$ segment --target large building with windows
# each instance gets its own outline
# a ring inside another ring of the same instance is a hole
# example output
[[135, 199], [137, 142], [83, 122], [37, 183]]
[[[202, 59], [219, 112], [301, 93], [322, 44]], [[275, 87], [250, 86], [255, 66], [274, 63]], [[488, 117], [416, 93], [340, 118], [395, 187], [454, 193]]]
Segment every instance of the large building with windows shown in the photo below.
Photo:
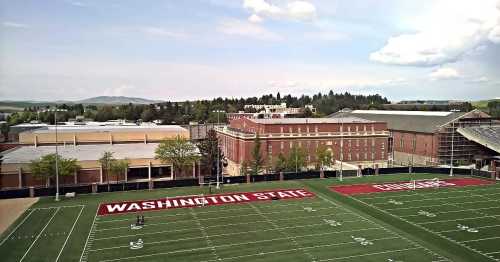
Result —
[[[116, 182], [137, 182], [169, 180], [185, 177], [198, 177], [200, 170], [199, 164], [194, 164], [193, 167], [181, 174], [175, 173], [172, 164], [162, 162], [155, 158], [155, 150], [161, 140], [173, 138], [177, 136], [189, 138], [189, 131], [179, 126], [97, 126], [57, 126], [57, 136], [55, 126], [47, 126], [19, 133], [19, 147], [2, 152], [2, 160], [0, 172], [0, 189], [29, 187], [30, 186], [46, 186], [46, 181], [32, 176], [29, 167], [31, 162], [40, 158], [45, 155], [56, 153], [56, 142], [59, 155], [63, 157], [76, 159], [80, 169], [71, 176], [61, 177], [61, 184], [65, 185]], [[120, 175], [114, 176], [108, 176], [98, 161], [104, 152], [112, 152], [115, 159], [126, 159], [130, 167]]]
[[455, 165], [465, 165], [474, 163], [474, 159], [483, 151], [472, 141], [470, 141], [459, 132], [457, 132], [457, 128], [488, 125], [494, 124], [496, 120], [491, 118], [488, 114], [478, 110], [467, 112], [433, 111], [404, 111], [382, 110], [343, 110], [329, 116], [335, 119], [345, 117], [357, 117], [374, 121], [379, 121], [386, 122], [390, 133], [390, 138], [389, 142], [392, 149], [392, 156], [393, 164], [398, 165], [418, 165], [422, 166], [437, 165], [450, 165], [452, 158]]
[[316, 149], [321, 145], [326, 146], [332, 153], [334, 162], [343, 161], [346, 168], [350, 166], [354, 168], [363, 167], [386, 166], [389, 155], [388, 141], [389, 133], [385, 122], [367, 120], [354, 117], [344, 118], [294, 118], [272, 119], [250, 119], [244, 118], [232, 120], [228, 126], [217, 130], [223, 152], [229, 162], [226, 171], [228, 175], [239, 175], [243, 163], [249, 163], [253, 160], [251, 153], [254, 146], [254, 140], [258, 133], [261, 143], [261, 154], [265, 160], [265, 171], [273, 171], [273, 167], [279, 154], [288, 155], [291, 149], [295, 147], [304, 149], [307, 155], [307, 167], [313, 167], [316, 163]]

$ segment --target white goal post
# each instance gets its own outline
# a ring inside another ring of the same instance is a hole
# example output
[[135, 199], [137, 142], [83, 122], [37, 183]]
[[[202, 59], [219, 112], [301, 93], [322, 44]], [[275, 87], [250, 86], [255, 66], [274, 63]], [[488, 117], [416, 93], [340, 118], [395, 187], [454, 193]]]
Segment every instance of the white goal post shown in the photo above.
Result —
[[412, 190], [430, 188], [439, 189], [440, 185], [442, 181], [438, 178], [435, 178], [431, 179], [427, 179], [411, 180], [411, 188]]

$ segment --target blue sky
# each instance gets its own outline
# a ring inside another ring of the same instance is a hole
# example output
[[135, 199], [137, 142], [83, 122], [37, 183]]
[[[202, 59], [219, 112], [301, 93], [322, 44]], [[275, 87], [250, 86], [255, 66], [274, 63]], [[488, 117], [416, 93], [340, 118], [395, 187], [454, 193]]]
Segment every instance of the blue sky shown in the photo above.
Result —
[[80, 0], [13, 1], [0, 0], [0, 99], [44, 100], [65, 99], [78, 99], [101, 95], [121, 95], [180, 101], [188, 99], [210, 98], [220, 96], [237, 97], [276, 93], [299, 95], [330, 91], [363, 94], [378, 93], [392, 100], [413, 99], [451, 99], [468, 100], [500, 97], [500, 0], [420, 0], [188, 0], [184, 1]]

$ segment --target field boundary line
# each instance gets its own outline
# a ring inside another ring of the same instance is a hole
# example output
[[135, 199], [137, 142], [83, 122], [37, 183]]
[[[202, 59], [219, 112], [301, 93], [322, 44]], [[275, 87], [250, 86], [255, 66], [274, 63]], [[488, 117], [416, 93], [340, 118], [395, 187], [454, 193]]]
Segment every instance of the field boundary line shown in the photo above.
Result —
[[[94, 241], [98, 241], [103, 240], [121, 238], [126, 237], [130, 237], [143, 235], [147, 235], [162, 234], [167, 233], [180, 232], [192, 230], [192, 228], [181, 228], [183, 229], [171, 230], [167, 230], [148, 233], [136, 234], [123, 235], [108, 237], [99, 238], [95, 238]], [[328, 214], [316, 216], [305, 216], [289, 218], [277, 219], [274, 221], [289, 221], [310, 218], [317, 218], [329, 216], [333, 216], [341, 214], [349, 214], [347, 213], [331, 213], [333, 214]], [[216, 225], [209, 226], [205, 226], [205, 228], [212, 228], [232, 226], [260, 223], [260, 221], [254, 221], [252, 222], [248, 222], [232, 223]], [[295, 228], [321, 225], [323, 224], [314, 224], [310, 225], [304, 225], [288, 227], [283, 227], [283, 229]], [[360, 222], [365, 220], [349, 220], [347, 221], [342, 221], [345, 223]], [[265, 230], [246, 231], [246, 233], [266, 231], [270, 231], [267, 229]], [[228, 235], [234, 233], [227, 233]], [[219, 234], [221, 236], [226, 234]], [[210, 235], [213, 236], [215, 235]]]
[[[280, 227], [268, 217], [261, 212], [259, 208], [250, 203], [250, 206], [263, 218], [276, 229], [284, 236], [286, 237], [290, 237], [290, 235], [281, 229], [279, 229]], [[307, 251], [302, 252], [313, 261], [314, 261], [318, 260], [309, 252]], [[303, 246], [298, 243], [295, 238], [292, 238], [292, 242], [295, 247], [299, 248], [303, 248]]]
[[[179, 253], [190, 252], [207, 249], [207, 247], [202, 247], [204, 248], [199, 248], [185, 249], [166, 252], [161, 252], [150, 254], [133, 256], [120, 258], [110, 259], [104, 260], [100, 260], [100, 262], [108, 262], [124, 260], [135, 259], [144, 257], [148, 257], [162, 255], [174, 254]], [[302, 249], [310, 249], [326, 247], [336, 246], [348, 244], [357, 244], [357, 242], [353, 241], [343, 242], [331, 244], [318, 245], [314, 246], [303, 247]], [[292, 249], [280, 250], [268, 252], [264, 252], [261, 254], [270, 254], [281, 253], [299, 250], [300, 249], [296, 248]], [[256, 256], [260, 256], [260, 254], [250, 254], [246, 255], [238, 256], [227, 258], [222, 258], [221, 260], [235, 259], [240, 258]], [[397, 237], [385, 237], [387, 238], [369, 239], [372, 241], [378, 241], [383, 240], [394, 239]], [[227, 245], [220, 245], [215, 247], [235, 246], [233, 244], [229, 244]], [[217, 261], [221, 261], [219, 260], [207, 260], [203, 261], [199, 262]], [[254, 242], [258, 244], [258, 241]]]
[[[500, 208], [500, 206], [496, 207], [488, 207], [484, 208], [468, 209], [453, 210], [449, 211], [434, 212], [434, 214], [443, 214], [460, 212], [471, 211], [474, 213], [479, 213], [477, 214], [485, 215], [485, 214], [477, 212], [473, 212], [479, 210], [497, 209]], [[418, 214], [413, 214], [415, 215], [409, 215], [399, 216], [402, 217], [411, 217], [422, 216]], [[455, 205], [451, 204], [454, 206], [457, 206]], [[457, 207], [459, 207], [458, 205]], [[486, 215], [488, 215], [487, 213]]]
[[[197, 213], [199, 214], [205, 214], [223, 212], [227, 212], [243, 210], [251, 210], [251, 208], [246, 207], [244, 208], [236, 208], [233, 210], [231, 209], [215, 210], [200, 212]], [[180, 213], [178, 214], [163, 215], [151, 216], [145, 216], [145, 218], [150, 218], [148, 219], [154, 218], [158, 218], [173, 217], [180, 216], [189, 215], [189, 213]], [[108, 220], [103, 220], [98, 222], [99, 224], [106, 223], [125, 221], [130, 220], [128, 219], [110, 219]], [[302, 206], [298, 204], [286, 204], [284, 205], [278, 205], [278, 207], [297, 206]], [[154, 212], [162, 212], [166, 213], [172, 210], [166, 210], [157, 210], [159, 211], [151, 210]], [[219, 205], [220, 208], [224, 205]], [[244, 206], [245, 203], [240, 204]]]
[[[435, 207], [440, 206], [457, 205], [455, 204], [449, 203], [445, 203], [443, 204], [439, 204], [423, 206], [409, 207], [396, 208], [384, 209], [389, 211], [398, 210], [402, 210], [411, 209], [420, 208]], [[479, 203], [483, 203], [486, 201], [471, 201], [469, 202], [462, 202], [459, 204], [470, 204]]]
[[16, 225], [16, 227], [7, 235], [8, 236], [1, 241], [3, 242], [0, 242], [0, 246], [2, 246], [10, 237], [16, 230], [17, 232], [17, 230], [31, 215], [34, 211], [35, 210], [30, 210], [30, 211], [23, 219], [20, 223]]
[[487, 240], [496, 239], [500, 238], [500, 236], [495, 236], [497, 237], [489, 237], [485, 238], [477, 239], [470, 240], [460, 241], [460, 243], [464, 243], [475, 242]]
[[[468, 196], [464, 196], [462, 195], [460, 196], [449, 197], [439, 198], [428, 198], [412, 200], [403, 200], [403, 202], [409, 202], [407, 203], [416, 202], [420, 202], [430, 200], [442, 200], [458, 198], [463, 198]], [[390, 204], [392, 203], [384, 202], [381, 202], [377, 203], [372, 203], [370, 204], [379, 205], [385, 205]], [[487, 196], [478, 194], [474, 196], [484, 197], [488, 197]], [[496, 193], [490, 194], [490, 196], [500, 194], [500, 192]], [[397, 196], [392, 197], [395, 198], [397, 198]]]
[[358, 202], [364, 204], [391, 216], [395, 218], [399, 219], [417, 227], [425, 231], [435, 235], [452, 242], [466, 248], [467, 249], [472, 252], [474, 252], [490, 259], [491, 259], [491, 257], [483, 253], [468, 246], [448, 237], [433, 231], [425, 227], [418, 223], [414, 223], [406, 219], [393, 214], [387, 211], [377, 207], [373, 205], [349, 196], [349, 197]]
[[20, 260], [19, 260], [20, 262], [23, 261], [26, 256], [37, 241], [40, 237], [41, 235], [48, 226], [52, 220], [58, 212], [60, 209], [59, 207], [52, 215], [48, 222], [45, 225], [36, 237], [35, 239], [26, 251]]
[[[319, 260], [317, 261], [325, 261], [340, 260], [354, 258], [368, 256], [377, 255], [379, 254], [394, 253], [406, 251], [419, 249], [423, 249], [423, 247], [413, 247], [411, 248], [399, 249], [395, 250], [391, 250], [376, 252], [368, 253], [364, 254], [347, 256], [341, 257], [331, 258]], [[434, 259], [433, 262], [435, 262]]]
[[86, 205], [67, 205], [63, 206], [56, 206], [44, 207], [32, 208], [28, 209], [28, 210], [32, 209], [30, 210], [43, 210], [48, 209], [65, 208], [69, 208], [85, 206]]
[[[283, 237], [279, 238], [259, 240], [254, 241], [250, 241], [239, 243], [235, 243], [219, 245], [213, 247], [226, 247], [243, 245], [274, 241], [279, 240], [283, 240], [295, 238], [314, 237], [319, 236], [332, 235], [342, 233], [346, 233], [363, 231], [372, 230], [382, 230], [384, 228], [376, 227], [374, 228], [370, 228], [350, 230], [338, 231], [323, 233], [312, 234], [296, 236]], [[144, 245], [153, 245], [167, 243], [182, 240], [193, 240], [190, 238], [185, 238], [187, 239], [182, 239], [164, 240], [147, 243]], [[121, 245], [123, 246], [118, 246], [102, 248], [90, 250], [92, 252], [115, 249], [130, 247], [127, 245]]]
[[[416, 246], [416, 247], [420, 247], [430, 254], [435, 256], [441, 259], [446, 259], [444, 260], [449, 261], [449, 259], [433, 251], [414, 241], [403, 236], [398, 233], [388, 229], [380, 225], [380, 224], [370, 220], [359, 214], [351, 211], [351, 213], [363, 219], [368, 222], [382, 227], [385, 231], [397, 236], [402, 239], [406, 240], [407, 242]], [[317, 192], [316, 194], [321, 198], [330, 203], [335, 204], [335, 202], [334, 202], [321, 193]], [[347, 196], [347, 197], [352, 199], [357, 200], [351, 196]], [[344, 209], [350, 211], [345, 207], [343, 207]], [[365, 203], [363, 202], [361, 201], [361, 203]]]
[[[258, 216], [258, 214], [256, 214], [250, 213], [252, 214], [247, 214], [232, 216], [226, 216], [214, 217], [198, 219], [201, 221], [217, 220], [221, 219], [232, 218], [236, 218], [254, 216]], [[191, 222], [189, 221], [184, 220], [180, 220], [178, 221], [174, 221], [159, 223], [150, 224], [144, 225], [144, 227], [151, 226], [153, 226], [165, 224], [186, 223]], [[286, 213], [303, 212], [303, 208], [299, 210], [283, 211], [279, 211], [264, 213], [265, 214], [271, 214]], [[123, 226], [119, 227], [113, 227], [96, 230], [97, 232], [104, 231], [114, 230], [128, 228], [128, 226]], [[323, 210], [334, 209], [330, 207], [326, 207], [328, 208], [319, 208], [315, 210]]]
[[[87, 261], [86, 253], [87, 245], [89, 244], [89, 240], [93, 231], [95, 233], [94, 229], [96, 225], [95, 223], [100, 204], [96, 207], [96, 210], [91, 227], [88, 235], [79, 261], [81, 262], [83, 261]], [[85, 256], [85, 260], [84, 258]]]
[[[452, 230], [436, 231], [436, 233], [440, 233], [441, 235], [441, 233], [456, 232], [462, 231], [462, 229], [454, 229]], [[500, 227], [500, 224], [496, 224], [494, 225], [483, 226], [477, 227], [473, 227], [476, 229], [480, 229], [494, 227]]]
[[59, 261], [59, 259], [67, 243], [67, 242], [71, 235], [74, 229], [76, 224], [80, 217], [85, 207], [86, 206], [81, 206], [80, 212], [79, 213], [75, 220], [75, 221], [72, 226], [70, 231], [67, 236], [64, 243], [59, 252], [55, 261], [55, 262]]
[[[486, 215], [484, 216], [475, 217], [465, 218], [456, 219], [442, 220], [436, 221], [424, 222], [414, 223], [420, 225], [432, 224], [444, 222], [449, 222], [465, 220], [475, 219], [484, 218], [495, 218], [500, 216], [500, 215]], [[400, 217], [403, 219], [405, 218]]]

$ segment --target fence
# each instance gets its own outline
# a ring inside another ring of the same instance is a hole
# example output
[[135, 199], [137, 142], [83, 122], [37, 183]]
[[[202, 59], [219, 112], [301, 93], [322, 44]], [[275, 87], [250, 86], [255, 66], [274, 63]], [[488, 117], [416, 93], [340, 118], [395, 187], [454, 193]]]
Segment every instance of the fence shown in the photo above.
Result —
[[[156, 188], [170, 188], [175, 187], [198, 186], [199, 182], [197, 177], [192, 179], [173, 180], [142, 182], [130, 182], [103, 184], [60, 185], [60, 194], [63, 195], [68, 192], [74, 192], [78, 194], [140, 190]], [[0, 190], [0, 199], [29, 197], [34, 196], [38, 197], [55, 195], [56, 191], [56, 187], [38, 187], [34, 188], [28, 188]], [[311, 179], [320, 178], [320, 171], [307, 171], [305, 172], [289, 172], [283, 173], [283, 180]], [[491, 172], [472, 169], [466, 169], [454, 168], [452, 172], [456, 175], [476, 176], [484, 178], [491, 178]], [[450, 168], [419, 167], [413, 167], [411, 170], [414, 173], [427, 173], [450, 174]], [[250, 176], [250, 182], [279, 181], [281, 178], [279, 173], [269, 173], [271, 174], [253, 175]], [[408, 167], [393, 167], [391, 168], [383, 168], [379, 169], [379, 175], [387, 175], [403, 173], [408, 173], [410, 170]], [[247, 176], [233, 176], [222, 178], [222, 182], [226, 184], [238, 184], [247, 182]], [[324, 178], [333, 178], [339, 176], [339, 171], [324, 171]], [[344, 177], [358, 176], [357, 170], [343, 170], [342, 175]], [[362, 175], [375, 175], [375, 170], [369, 168], [362, 170]], [[209, 178], [209, 180], [216, 181], [215, 177]]]

